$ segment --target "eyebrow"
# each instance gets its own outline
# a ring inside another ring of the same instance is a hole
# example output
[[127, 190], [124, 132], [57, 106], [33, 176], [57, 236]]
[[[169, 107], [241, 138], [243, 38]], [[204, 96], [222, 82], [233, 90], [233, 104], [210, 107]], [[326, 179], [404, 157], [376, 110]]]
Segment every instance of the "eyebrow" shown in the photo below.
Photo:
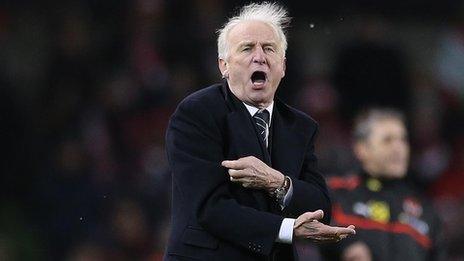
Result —
[[[238, 46], [240, 47], [249, 46], [255, 46], [256, 44], [256, 42], [248, 41], [242, 41], [244, 42], [240, 42]], [[277, 47], [277, 43], [273, 42], [263, 42], [262, 45], [264, 47], [268, 46]]]

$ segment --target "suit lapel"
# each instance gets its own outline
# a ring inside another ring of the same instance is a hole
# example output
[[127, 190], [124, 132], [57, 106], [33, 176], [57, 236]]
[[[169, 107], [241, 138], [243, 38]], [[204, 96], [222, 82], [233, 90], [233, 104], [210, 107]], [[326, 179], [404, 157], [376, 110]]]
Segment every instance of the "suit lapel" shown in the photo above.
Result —
[[[250, 115], [241, 101], [232, 94], [228, 88], [227, 83], [223, 84], [223, 90], [228, 108], [229, 108], [230, 112], [227, 116], [227, 127], [229, 138], [229, 146], [234, 146], [233, 149], [238, 158], [249, 156], [254, 156], [257, 158], [262, 160], [268, 164], [270, 164], [270, 157], [262, 141], [260, 141], [256, 128]], [[252, 190], [252, 194], [261, 209], [269, 209], [268, 198], [266, 192], [259, 190]]]
[[286, 105], [276, 99], [275, 104], [272, 123], [272, 145], [271, 149], [272, 163], [272, 167], [280, 171], [284, 174], [297, 179], [301, 170], [304, 157], [304, 151], [306, 143], [305, 135], [302, 132], [303, 130], [298, 129], [294, 121], [294, 117], [288, 109]]
[[236, 151], [239, 157], [254, 156], [262, 160], [266, 163], [270, 165], [270, 160], [271, 160], [264, 143], [259, 137], [258, 132], [252, 118], [246, 108], [241, 101], [232, 94], [228, 88], [227, 84], [222, 85], [226, 96], [226, 102], [229, 108], [230, 112], [227, 116], [228, 130], [230, 139], [230, 144], [239, 144]]
[[237, 111], [227, 114], [228, 129], [230, 141], [231, 146], [239, 145], [235, 147], [236, 151], [238, 157], [254, 156], [258, 158], [263, 159], [263, 152], [257, 135], [254, 127], [250, 119], [249, 115], [245, 114], [249, 112]]

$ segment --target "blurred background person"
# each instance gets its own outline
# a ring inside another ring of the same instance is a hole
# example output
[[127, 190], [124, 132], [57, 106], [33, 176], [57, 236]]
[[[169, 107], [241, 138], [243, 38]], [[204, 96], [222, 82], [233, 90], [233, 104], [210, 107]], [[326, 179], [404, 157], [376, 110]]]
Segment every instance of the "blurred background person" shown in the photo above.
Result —
[[[22, 1], [0, 0], [0, 100], [2, 125], [0, 139], [2, 147], [0, 186], [0, 260], [60, 260], [87, 257], [102, 260], [130, 259], [159, 260], [163, 256], [169, 225], [171, 182], [165, 151], [164, 137], [168, 120], [178, 102], [199, 87], [221, 80], [217, 73], [216, 39], [213, 32], [235, 8], [250, 2], [242, 0], [126, 0], [112, 1], [76, 0]], [[410, 124], [411, 153], [409, 179], [421, 189], [426, 190], [444, 223], [444, 244], [451, 260], [464, 260], [464, 192], [462, 185], [464, 181], [463, 82], [463, 35], [464, 0], [365, 1], [361, 0], [303, 1], [289, 0], [284, 2], [293, 16], [286, 73], [277, 94], [290, 105], [302, 110], [319, 122], [320, 130], [315, 148], [321, 172], [330, 177], [355, 167], [350, 141], [351, 117], [360, 106], [351, 102], [352, 94], [362, 106], [374, 103], [403, 108]], [[119, 255], [134, 247], [142, 249], [139, 256]], [[123, 224], [132, 224], [117, 230]]]
[[396, 110], [380, 108], [367, 109], [356, 117], [353, 129], [353, 151], [361, 166], [359, 170], [343, 177], [332, 177], [327, 181], [331, 189], [334, 203], [333, 220], [336, 224], [354, 223], [357, 229], [357, 235], [337, 245], [328, 246], [323, 250], [328, 260], [445, 260], [445, 249], [443, 243], [441, 223], [430, 202], [413, 186], [406, 180], [410, 154], [410, 148], [407, 131], [403, 115]]

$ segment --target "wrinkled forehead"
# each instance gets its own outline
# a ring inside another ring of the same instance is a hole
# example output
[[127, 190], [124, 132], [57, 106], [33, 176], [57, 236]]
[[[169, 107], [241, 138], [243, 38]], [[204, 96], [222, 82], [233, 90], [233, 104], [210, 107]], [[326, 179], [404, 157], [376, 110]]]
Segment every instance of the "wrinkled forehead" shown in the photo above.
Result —
[[231, 29], [227, 38], [227, 42], [231, 45], [236, 45], [245, 42], [250, 42], [255, 43], [255, 42], [276, 44], [274, 45], [278, 46], [280, 42], [278, 34], [272, 26], [264, 22], [260, 21], [243, 21], [236, 25]]

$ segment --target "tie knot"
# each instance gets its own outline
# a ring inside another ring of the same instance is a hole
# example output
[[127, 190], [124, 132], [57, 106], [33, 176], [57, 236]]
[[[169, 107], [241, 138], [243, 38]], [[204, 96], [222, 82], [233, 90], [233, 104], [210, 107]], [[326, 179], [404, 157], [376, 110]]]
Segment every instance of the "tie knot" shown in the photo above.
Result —
[[255, 118], [263, 121], [263, 124], [264, 122], [266, 126], [269, 125], [270, 115], [270, 114], [266, 109], [262, 109], [255, 113], [253, 117]]

